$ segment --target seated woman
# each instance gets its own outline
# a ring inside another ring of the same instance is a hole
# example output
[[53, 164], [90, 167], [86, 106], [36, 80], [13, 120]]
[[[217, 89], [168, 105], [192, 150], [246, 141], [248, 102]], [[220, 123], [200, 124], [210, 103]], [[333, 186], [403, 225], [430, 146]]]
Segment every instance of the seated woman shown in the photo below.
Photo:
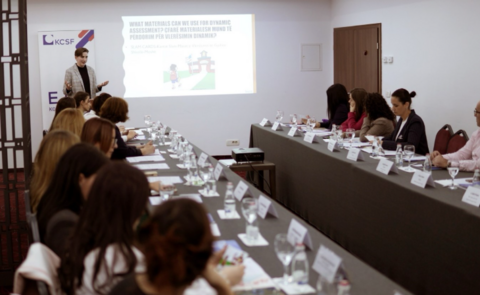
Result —
[[88, 112], [84, 114], [84, 117], [86, 121], [87, 121], [92, 118], [98, 118], [99, 116], [100, 110], [102, 106], [107, 99], [111, 97], [111, 95], [107, 93], [101, 93], [100, 95], [96, 96], [91, 104], [91, 111]]
[[323, 127], [331, 129], [333, 124], [337, 125], [341, 125], [348, 118], [349, 104], [348, 105], [349, 97], [347, 91], [344, 85], [340, 84], [334, 84], [328, 88], [326, 92], [327, 96], [327, 106], [328, 120], [327, 122], [317, 123], [317, 126]]
[[[100, 114], [101, 117], [110, 121], [114, 124], [116, 124], [120, 122], [124, 122], [128, 120], [128, 106], [127, 102], [123, 99], [118, 97], [112, 97], [107, 99], [101, 109]], [[125, 142], [122, 138], [119, 128], [115, 126], [116, 137], [117, 143], [117, 148], [113, 151], [111, 159], [124, 159], [127, 157], [139, 156], [152, 154], [156, 151], [151, 141], [150, 141], [142, 147], [138, 148], [131, 146], [127, 146]]]
[[142, 262], [143, 254], [133, 246], [134, 236], [134, 228], [145, 211], [150, 191], [146, 177], [142, 171], [126, 163], [118, 161], [113, 161], [101, 168], [98, 173], [88, 196], [88, 200], [81, 212], [72, 236], [68, 243], [68, 250], [62, 258], [59, 274], [60, 282], [63, 290], [68, 294], [107, 294], [124, 276], [136, 271], [143, 271]]
[[429, 152], [425, 128], [423, 121], [415, 112], [416, 111], [410, 109], [412, 102], [412, 98], [416, 96], [416, 92], [414, 91], [410, 93], [405, 89], [402, 88], [395, 91], [392, 95], [391, 100], [393, 113], [397, 116], [401, 117], [399, 122], [397, 123], [393, 132], [388, 136], [383, 139], [382, 147], [387, 150], [396, 150], [397, 144], [399, 142], [402, 146], [407, 145], [415, 145], [415, 152], [418, 154], [424, 155]]
[[81, 112], [78, 109], [68, 108], [60, 112], [53, 122], [52, 126], [50, 131], [57, 130], [64, 130], [69, 131], [80, 137], [85, 120]]
[[37, 216], [40, 235], [42, 242], [60, 256], [65, 250], [67, 237], [71, 234], [79, 214], [95, 177], [96, 172], [104, 165], [108, 163], [109, 159], [101, 152], [97, 148], [85, 143], [79, 143], [67, 150], [58, 163], [50, 183], [38, 206]]
[[[156, 208], [151, 218], [139, 229], [138, 240], [141, 249], [145, 256], [146, 271], [129, 275], [111, 291], [109, 295], [158, 294], [182, 294], [196, 280], [201, 277], [219, 294], [233, 294], [227, 281], [215, 269], [223, 252], [213, 254], [212, 251], [214, 238], [211, 232], [207, 213], [201, 204], [189, 199], [176, 199], [164, 202]], [[243, 271], [235, 283], [239, 283]]]
[[392, 111], [381, 94], [375, 93], [369, 93], [366, 99], [365, 104], [365, 110], [367, 115], [364, 120], [360, 133], [360, 139], [362, 142], [366, 142], [369, 140], [364, 136], [369, 135], [381, 136], [385, 137], [390, 135], [394, 131], [396, 119]]
[[60, 112], [67, 108], [76, 108], [76, 104], [74, 99], [71, 97], [64, 97], [60, 99], [59, 99], [56, 105], [54, 119], [53, 117], [52, 122], [49, 130], [51, 130], [53, 125], [53, 122]]
[[115, 148], [117, 147], [115, 137], [115, 125], [109, 121], [105, 119], [99, 118], [93, 118], [84, 123], [83, 127], [81, 141], [92, 144], [101, 150], [110, 159]]
[[363, 88], [355, 88], [350, 92], [349, 97], [350, 111], [348, 114], [348, 118], [341, 125], [342, 130], [345, 132], [349, 128], [357, 130], [355, 136], [359, 137], [360, 130], [363, 124], [364, 119], [366, 115], [364, 108], [365, 100], [368, 94]]
[[81, 111], [82, 115], [90, 111], [91, 107], [90, 99], [90, 95], [86, 92], [84, 92], [80, 91], [80, 92], [75, 93], [74, 97], [73, 97], [76, 103], [77, 107], [78, 110]]
[[50, 183], [53, 174], [59, 160], [68, 149], [75, 144], [80, 142], [79, 137], [70, 132], [62, 130], [57, 130], [48, 133], [43, 139], [34, 160], [33, 167], [33, 174], [30, 189], [30, 203], [33, 214], [37, 211], [37, 207], [48, 186]]

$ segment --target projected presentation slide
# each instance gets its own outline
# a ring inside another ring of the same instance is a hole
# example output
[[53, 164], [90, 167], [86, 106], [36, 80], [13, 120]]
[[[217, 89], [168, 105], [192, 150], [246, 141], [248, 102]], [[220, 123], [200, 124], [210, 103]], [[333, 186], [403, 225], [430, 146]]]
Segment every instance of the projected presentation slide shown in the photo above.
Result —
[[123, 50], [125, 58], [123, 65], [125, 72], [124, 84], [126, 91], [124, 97], [128, 98], [137, 97], [150, 97], [196, 95], [256, 93], [254, 15], [184, 15], [182, 16], [126, 16], [122, 17], [124, 25], [123, 32], [124, 43]]

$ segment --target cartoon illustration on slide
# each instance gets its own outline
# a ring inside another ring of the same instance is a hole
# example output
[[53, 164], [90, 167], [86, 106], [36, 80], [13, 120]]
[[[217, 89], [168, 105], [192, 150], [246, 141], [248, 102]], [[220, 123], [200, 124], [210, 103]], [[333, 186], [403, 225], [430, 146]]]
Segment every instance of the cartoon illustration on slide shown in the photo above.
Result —
[[185, 58], [185, 64], [182, 63], [176, 64], [171, 63], [169, 71], [164, 71], [164, 90], [170, 89], [173, 90], [177, 89], [188, 90], [211, 90], [215, 89], [215, 61], [209, 56], [207, 51], [204, 50], [200, 52], [200, 56], [195, 59], [192, 53]]

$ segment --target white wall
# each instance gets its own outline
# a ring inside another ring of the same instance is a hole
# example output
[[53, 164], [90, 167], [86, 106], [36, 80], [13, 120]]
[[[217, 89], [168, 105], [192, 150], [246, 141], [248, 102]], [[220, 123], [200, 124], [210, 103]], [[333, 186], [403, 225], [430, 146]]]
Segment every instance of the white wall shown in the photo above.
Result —
[[[240, 14], [255, 13], [256, 28], [257, 93], [249, 95], [228, 95], [129, 99], [130, 119], [126, 126], [143, 126], [143, 114], [148, 114], [176, 128], [191, 141], [211, 154], [216, 155], [230, 154], [231, 148], [225, 146], [226, 139], [240, 139], [240, 146], [248, 146], [250, 124], [260, 122], [263, 117], [274, 118], [277, 109], [285, 110], [286, 117], [289, 113], [311, 114], [320, 118], [326, 116], [325, 91], [333, 80], [332, 48], [333, 34], [331, 29], [330, 10], [330, 0], [291, 0], [275, 1], [271, 0], [241, 1], [194, 1], [152, 0], [134, 1], [92, 0], [87, 1], [37, 0], [28, 2], [29, 72], [30, 78], [32, 137], [34, 156], [41, 139], [41, 108], [37, 32], [47, 30], [70, 30], [95, 29], [97, 81], [110, 80], [110, 84], [103, 90], [114, 95], [120, 95], [124, 93], [123, 79], [122, 26], [121, 16], [136, 15]], [[323, 59], [323, 71], [315, 72], [300, 72], [300, 47], [301, 43], [322, 43], [324, 52]]]
[[332, 27], [340, 27], [382, 22], [382, 37], [383, 55], [394, 56], [393, 64], [383, 64], [383, 91], [393, 91], [399, 88], [405, 88], [410, 91], [415, 90], [417, 94], [412, 106], [425, 122], [430, 149], [432, 149], [436, 132], [446, 123], [451, 124], [454, 130], [463, 129], [470, 133], [477, 129], [473, 111], [480, 97], [476, 88], [480, 75], [480, 40], [477, 36], [480, 25], [478, 14], [480, 10], [480, 1], [468, 0], [449, 1], [445, 0], [404, 0], [400, 1], [386, 0], [332, 0]]

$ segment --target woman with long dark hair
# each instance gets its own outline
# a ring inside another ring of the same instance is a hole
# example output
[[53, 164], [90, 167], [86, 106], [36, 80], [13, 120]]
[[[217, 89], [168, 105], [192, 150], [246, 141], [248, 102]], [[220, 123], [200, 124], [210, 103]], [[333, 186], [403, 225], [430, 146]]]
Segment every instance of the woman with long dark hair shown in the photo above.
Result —
[[349, 94], [349, 99], [350, 111], [348, 114], [348, 118], [341, 125], [341, 127], [344, 132], [348, 129], [356, 129], [356, 136], [358, 136], [360, 132], [358, 131], [361, 129], [364, 119], [366, 116], [364, 105], [365, 104], [365, 100], [368, 94], [363, 88], [354, 88]]
[[37, 210], [37, 216], [41, 240], [56, 253], [61, 255], [65, 248], [65, 240], [71, 233], [73, 227], [79, 215], [94, 179], [96, 173], [101, 167], [109, 162], [108, 158], [96, 148], [89, 144], [83, 143], [78, 143], [66, 151], [60, 159], [47, 189], [42, 197]]
[[368, 135], [383, 136], [389, 136], [393, 132], [395, 125], [396, 118], [392, 111], [381, 94], [377, 93], [369, 93], [365, 101], [365, 110], [367, 115], [364, 120], [360, 133], [360, 139], [362, 142], [366, 142], [369, 140], [364, 136]]
[[67, 294], [107, 294], [114, 285], [126, 275], [133, 272], [142, 258], [142, 253], [133, 246], [134, 234], [134, 225], [145, 210], [150, 191], [147, 179], [143, 172], [134, 167], [122, 162], [114, 161], [102, 167], [98, 173], [88, 196], [88, 200], [83, 208], [72, 236], [68, 243], [68, 250], [62, 258], [59, 276], [62, 288]]
[[328, 88], [326, 92], [327, 96], [327, 105], [328, 121], [320, 123], [320, 127], [325, 127], [331, 129], [333, 124], [337, 125], [341, 125], [348, 117], [349, 107], [349, 98], [348, 93], [344, 85], [340, 84], [334, 84]]

